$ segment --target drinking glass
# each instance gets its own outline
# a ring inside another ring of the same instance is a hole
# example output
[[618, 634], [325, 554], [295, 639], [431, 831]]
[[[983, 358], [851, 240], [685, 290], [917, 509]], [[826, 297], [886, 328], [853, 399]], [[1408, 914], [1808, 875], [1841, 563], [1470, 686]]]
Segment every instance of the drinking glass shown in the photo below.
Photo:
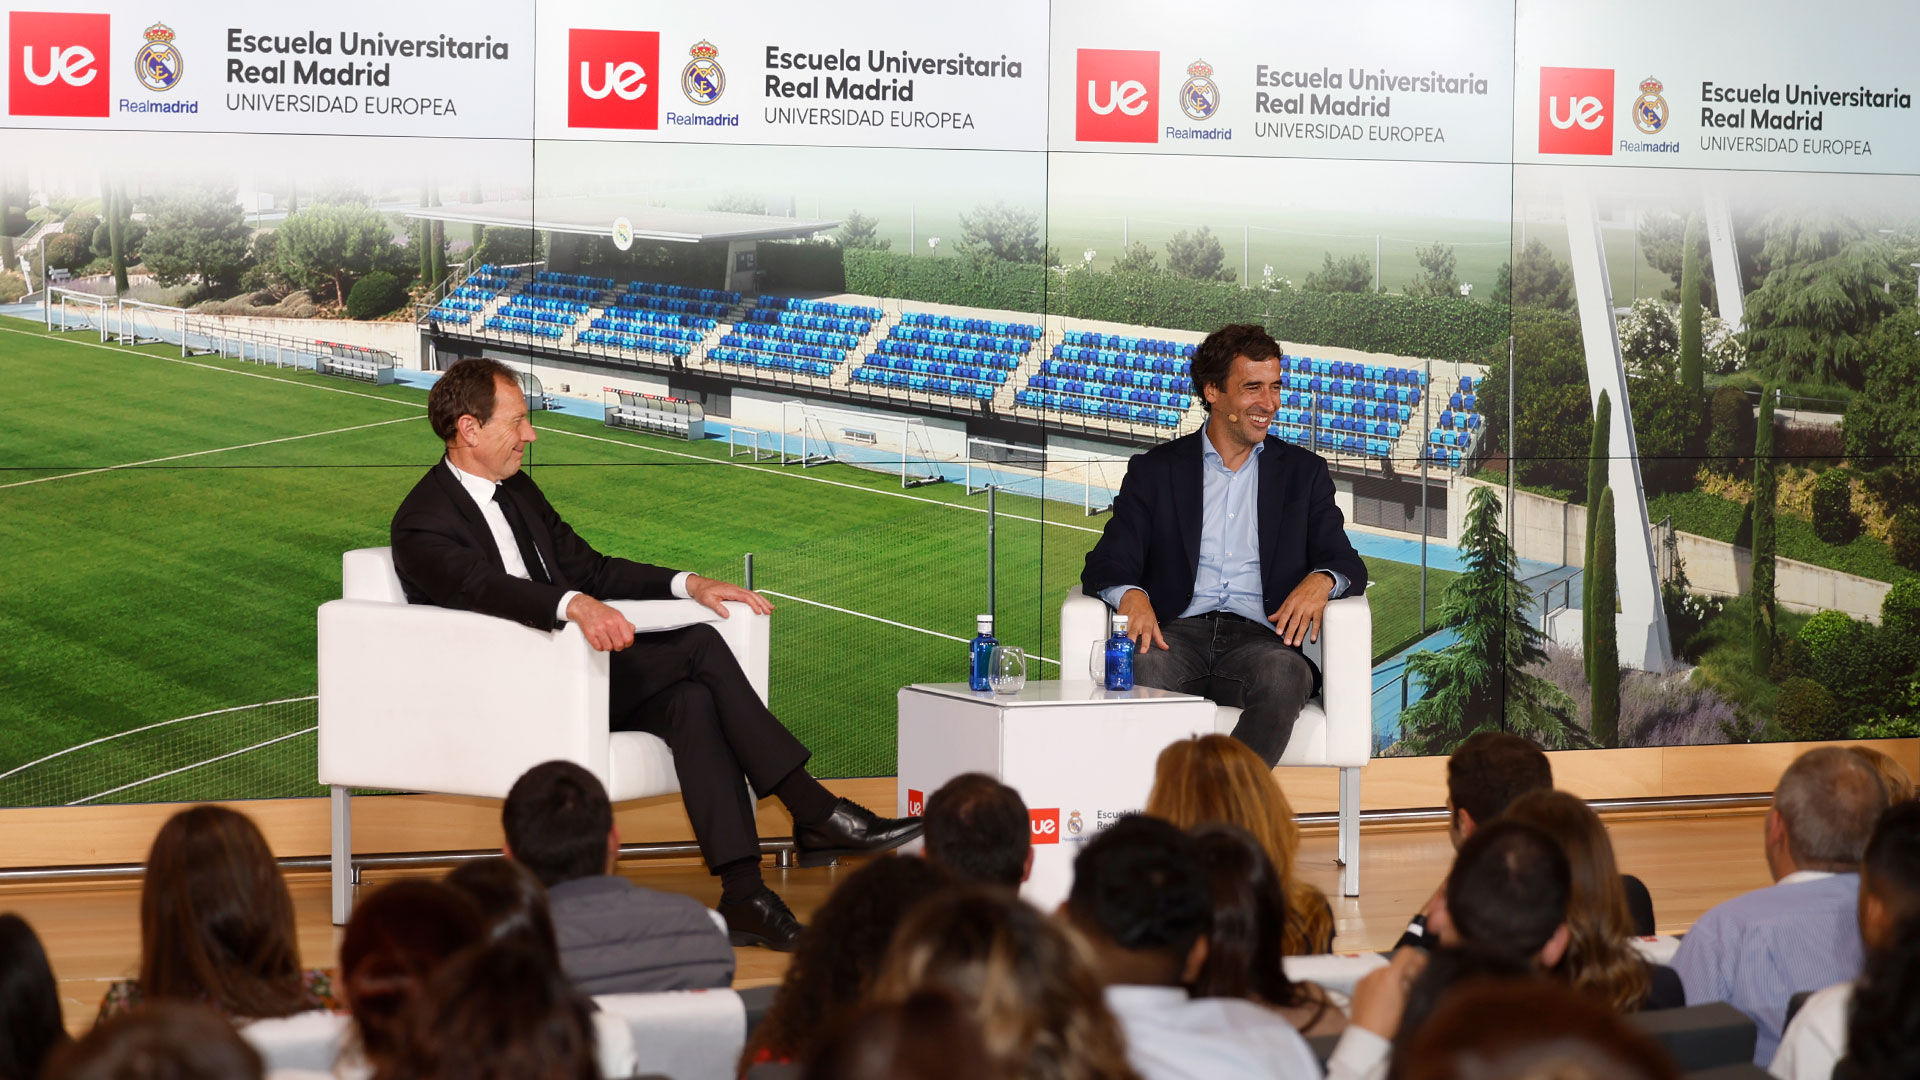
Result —
[[994, 647], [989, 659], [989, 683], [993, 691], [1000, 694], [1016, 694], [1024, 688], [1026, 681], [1026, 658], [1022, 648], [1002, 645]]
[[1095, 638], [1092, 643], [1089, 653], [1089, 675], [1092, 682], [1098, 687], [1104, 686], [1105, 676], [1105, 657], [1108, 639], [1104, 638]]

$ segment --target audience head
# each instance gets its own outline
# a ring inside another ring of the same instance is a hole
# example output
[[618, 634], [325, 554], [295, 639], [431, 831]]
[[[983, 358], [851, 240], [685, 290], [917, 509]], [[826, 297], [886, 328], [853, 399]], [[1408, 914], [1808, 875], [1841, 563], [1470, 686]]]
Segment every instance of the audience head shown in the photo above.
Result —
[[1103, 979], [1110, 984], [1187, 985], [1197, 978], [1206, 961], [1212, 906], [1208, 880], [1193, 839], [1166, 820], [1130, 814], [1088, 840], [1074, 861], [1074, 879], [1063, 910], [1094, 947]]
[[1215, 822], [1190, 829], [1208, 882], [1212, 908], [1206, 961], [1190, 988], [1195, 997], [1239, 997], [1275, 1006], [1299, 1004], [1300, 992], [1284, 972], [1281, 942], [1289, 915], [1281, 882], [1262, 848], [1245, 829]]
[[50, 1051], [67, 1042], [57, 985], [41, 942], [29, 924], [16, 914], [0, 914], [0, 1080], [36, 1080]]
[[478, 945], [455, 956], [434, 974], [412, 1011], [396, 1074], [422, 1080], [599, 1080], [591, 1007], [549, 957], [519, 941]]
[[1869, 952], [1879, 952], [1891, 942], [1896, 925], [1920, 921], [1920, 803], [1909, 801], [1890, 806], [1879, 818], [1864, 853], [1859, 901], [1859, 916], [1863, 940]]
[[1450, 812], [1450, 834], [1456, 848], [1477, 828], [1493, 820], [1523, 793], [1553, 788], [1550, 762], [1537, 745], [1517, 735], [1503, 732], [1478, 731], [1459, 744], [1447, 761], [1448, 804]]
[[502, 821], [507, 855], [530, 870], [548, 888], [564, 882], [607, 873], [618, 848], [609, 799], [601, 782], [583, 767], [571, 762], [556, 760], [534, 766], [515, 781], [502, 808]]
[[1206, 393], [1208, 386], [1224, 393], [1234, 360], [1242, 356], [1255, 363], [1278, 359], [1282, 354], [1279, 345], [1264, 328], [1256, 324], [1229, 324], [1209, 334], [1196, 349], [1190, 361], [1190, 375], [1195, 394], [1204, 409], [1211, 412], [1211, 404]]
[[47, 1065], [46, 1080], [260, 1080], [265, 1071], [261, 1055], [240, 1036], [231, 1022], [204, 1006], [185, 1002], [162, 1001], [101, 1021], [85, 1037], [54, 1052]]
[[1911, 913], [1888, 929], [1885, 939], [1868, 954], [1850, 1006], [1845, 1040], [1846, 1056], [1832, 1074], [1844, 1080], [1909, 1080], [1920, 1075], [1920, 1009], [1914, 1006], [1920, 998], [1920, 914]]
[[978, 1024], [991, 1062], [1003, 1075], [1034, 1080], [1131, 1080], [1134, 1076], [1126, 1058], [1124, 1036], [1104, 1002], [1101, 986], [1083, 945], [1064, 927], [1001, 890], [977, 888], [947, 890], [920, 905], [899, 927], [874, 986], [872, 1000], [883, 1004], [904, 1001], [923, 990], [946, 992], [964, 1005]]
[[1228, 735], [1212, 734], [1171, 743], [1159, 755], [1145, 813], [1187, 829], [1207, 822], [1222, 822], [1244, 828], [1260, 843], [1281, 880], [1291, 915], [1283, 942], [1286, 953], [1294, 955], [1324, 951], [1332, 935], [1332, 917], [1323, 893], [1296, 875], [1295, 865], [1300, 842], [1299, 828], [1287, 798], [1264, 761], [1246, 745]]
[[1825, 746], [1805, 752], [1788, 767], [1778, 783], [1766, 822], [1766, 853], [1775, 880], [1799, 870], [1850, 872], [1857, 869], [1875, 822], [1887, 803], [1887, 791], [1876, 770], [1865, 759], [1843, 747]]
[[761, 1051], [805, 1061], [835, 1019], [856, 1005], [869, 990], [899, 924], [916, 905], [953, 887], [953, 876], [939, 865], [909, 855], [872, 859], [843, 880], [814, 915], [788, 967], [777, 996], [762, 1022], [755, 1028], [742, 1056], [742, 1072]]
[[1680, 1072], [1660, 1047], [1613, 1012], [1561, 986], [1538, 978], [1477, 981], [1448, 996], [1396, 1056], [1392, 1074], [1401, 1080], [1679, 1080]]
[[146, 999], [204, 1000], [232, 1016], [251, 1018], [282, 1016], [313, 1007], [303, 988], [290, 894], [266, 840], [248, 816], [218, 805], [200, 805], [175, 813], [158, 831], [149, 854], [141, 894], [141, 958], [138, 983]]
[[500, 381], [518, 387], [518, 378], [511, 368], [493, 359], [475, 356], [460, 359], [443, 372], [429, 393], [428, 418], [435, 434], [451, 446], [459, 432], [459, 421], [462, 416], [471, 416], [483, 425], [492, 418]]
[[1562, 790], [1540, 790], [1526, 793], [1514, 801], [1499, 819], [1532, 826], [1551, 838], [1566, 857], [1571, 878], [1565, 916], [1569, 937], [1566, 953], [1554, 970], [1579, 991], [1621, 1012], [1636, 1010], [1644, 1003], [1652, 987], [1647, 966], [1628, 941], [1634, 931], [1625, 893], [1604, 823], [1584, 801]]
[[464, 895], [476, 905], [482, 918], [485, 939], [492, 942], [519, 940], [558, 959], [558, 947], [545, 889], [531, 871], [514, 860], [506, 858], [487, 858], [464, 863], [446, 875], [445, 884]]
[[805, 1080], [996, 1080], [1007, 1075], [989, 1059], [980, 1028], [965, 1006], [946, 993], [922, 990], [897, 1003], [865, 1005], [834, 1025], [815, 1054], [806, 1063]]
[[1018, 792], [993, 777], [980, 773], [966, 773], [954, 778], [927, 798], [923, 817], [925, 857], [945, 867], [959, 879], [971, 883], [1019, 888], [1030, 868], [1032, 856], [1028, 810]]
[[1890, 804], [1914, 800], [1916, 793], [1914, 779], [1898, 761], [1881, 750], [1860, 743], [1845, 747], [1848, 751], [1859, 756], [1871, 766], [1880, 777], [1887, 792]]
[[340, 952], [340, 979], [365, 1057], [377, 1069], [391, 1061], [404, 1036], [403, 1023], [406, 1008], [416, 1000], [429, 978], [456, 953], [482, 940], [484, 931], [479, 911], [467, 897], [445, 885], [424, 879], [401, 879], [377, 889], [356, 904], [346, 928]]
[[1399, 1026], [1394, 1037], [1395, 1046], [1404, 1048], [1419, 1031], [1438, 1006], [1464, 988], [1495, 980], [1525, 979], [1538, 974], [1537, 968], [1529, 961], [1482, 949], [1439, 946], [1426, 953], [1425, 961], [1407, 989]]
[[1439, 931], [1444, 945], [1478, 948], [1551, 968], [1560, 961], [1570, 938], [1565, 920], [1571, 884], [1567, 857], [1550, 836], [1531, 826], [1515, 822], [1497, 821], [1475, 829], [1460, 847], [1445, 887], [1445, 920]]

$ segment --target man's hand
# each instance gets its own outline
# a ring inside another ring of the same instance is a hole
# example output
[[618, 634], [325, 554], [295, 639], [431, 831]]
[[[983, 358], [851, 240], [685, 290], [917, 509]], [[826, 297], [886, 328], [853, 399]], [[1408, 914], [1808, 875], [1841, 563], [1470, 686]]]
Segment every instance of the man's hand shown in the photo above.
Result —
[[1316, 571], [1307, 575], [1292, 591], [1277, 611], [1266, 617], [1274, 624], [1276, 631], [1289, 645], [1298, 646], [1308, 641], [1317, 641], [1318, 632], [1329, 597], [1336, 582], [1325, 572]]
[[634, 642], [635, 630], [631, 622], [617, 610], [582, 592], [569, 602], [566, 611], [567, 620], [579, 625], [591, 647], [598, 651], [609, 652], [623, 650]]
[[1350, 1014], [1352, 1023], [1391, 1041], [1399, 1029], [1412, 984], [1426, 966], [1428, 954], [1419, 948], [1403, 947], [1395, 951], [1387, 966], [1373, 970], [1357, 982], [1351, 1000]]
[[1127, 589], [1119, 601], [1118, 612], [1128, 619], [1128, 633], [1139, 651], [1145, 651], [1156, 643], [1163, 651], [1169, 648], [1162, 635], [1158, 619], [1145, 591], [1138, 588]]
[[724, 603], [733, 601], [745, 603], [755, 614], [768, 615], [774, 610], [772, 604], [758, 593], [730, 583], [697, 575], [689, 575], [685, 585], [690, 598], [716, 612], [724, 618], [729, 615]]

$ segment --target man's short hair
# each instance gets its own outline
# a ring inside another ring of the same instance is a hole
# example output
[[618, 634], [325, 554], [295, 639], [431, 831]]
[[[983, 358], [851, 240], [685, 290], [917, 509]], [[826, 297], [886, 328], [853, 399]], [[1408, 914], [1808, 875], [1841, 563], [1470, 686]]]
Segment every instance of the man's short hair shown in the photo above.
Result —
[[1457, 746], [1447, 762], [1448, 795], [1454, 809], [1467, 811], [1477, 827], [1489, 823], [1521, 795], [1537, 790], [1550, 790], [1554, 786], [1549, 761], [1539, 747], [1518, 735], [1502, 732], [1480, 731], [1470, 736]]
[[1798, 757], [1784, 772], [1774, 792], [1774, 808], [1786, 824], [1789, 853], [1800, 869], [1851, 870], [1860, 862], [1879, 815], [1888, 804], [1885, 786], [1871, 765], [1843, 747], [1829, 746], [1810, 750]]
[[503, 829], [512, 857], [533, 872], [546, 887], [606, 872], [607, 844], [612, 828], [612, 811], [606, 791], [598, 779], [576, 763], [555, 760], [532, 767], [513, 784], [502, 809]]
[[503, 363], [486, 357], [466, 357], [457, 361], [440, 376], [429, 393], [428, 416], [433, 432], [446, 443], [456, 436], [458, 419], [463, 415], [472, 415], [483, 424], [489, 421], [495, 407], [497, 380], [503, 380], [518, 386], [518, 376]]
[[1920, 914], [1920, 802], [1908, 801], [1893, 805], [1881, 814], [1866, 847], [1862, 863], [1863, 885], [1887, 905], [1896, 922], [1913, 922]]
[[1476, 830], [1460, 847], [1446, 885], [1447, 914], [1466, 944], [1517, 958], [1530, 958], [1548, 943], [1564, 920], [1571, 889], [1570, 867], [1565, 855], [1549, 835], [1534, 827], [1511, 821], [1497, 821]]
[[1255, 324], [1230, 324], [1209, 334], [1197, 348], [1190, 361], [1190, 376], [1195, 394], [1203, 408], [1211, 412], [1203, 388], [1211, 385], [1224, 391], [1234, 358], [1242, 355], [1255, 362], [1279, 358], [1282, 352], [1277, 342], [1264, 328]]
[[1099, 932], [1122, 949], [1184, 956], [1197, 938], [1209, 931], [1211, 915], [1210, 887], [1193, 838], [1165, 820], [1130, 814], [1088, 840], [1074, 862], [1074, 878], [1067, 900], [1068, 911], [1079, 925]]
[[1031, 849], [1029, 813], [1018, 791], [983, 773], [968, 773], [955, 777], [927, 798], [924, 814], [925, 855], [966, 881], [1018, 888], [1025, 872], [1027, 855]]

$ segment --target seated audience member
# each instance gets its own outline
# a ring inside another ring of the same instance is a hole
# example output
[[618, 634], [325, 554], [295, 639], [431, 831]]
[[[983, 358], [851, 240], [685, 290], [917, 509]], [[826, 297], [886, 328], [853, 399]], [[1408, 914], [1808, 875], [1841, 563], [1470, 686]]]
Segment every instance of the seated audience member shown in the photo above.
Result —
[[404, 1015], [430, 977], [454, 955], [484, 939], [482, 914], [466, 896], [442, 884], [422, 879], [402, 879], [379, 888], [355, 904], [340, 948], [340, 985], [353, 1022], [353, 1039], [335, 1064], [335, 1074], [344, 1078], [391, 1074], [402, 1042]]
[[945, 866], [956, 878], [969, 883], [1003, 886], [1017, 890], [1030, 871], [1033, 853], [1028, 810], [1017, 791], [989, 775], [968, 772], [952, 779], [927, 798], [923, 815], [925, 858]]
[[981, 1030], [994, 1074], [1013, 1080], [1140, 1080], [1128, 1061], [1125, 1036], [1105, 1004], [1085, 946], [1068, 930], [1000, 889], [973, 888], [943, 891], [916, 907], [896, 931], [870, 995], [871, 1002], [882, 1005], [901, 1003], [926, 990], [946, 993], [962, 1004]]
[[1567, 907], [1569, 946], [1553, 972], [1579, 991], [1621, 1012], [1685, 1006], [1685, 991], [1673, 969], [1648, 963], [1631, 944], [1632, 930], [1625, 897], [1606, 828], [1597, 815], [1584, 801], [1562, 790], [1531, 791], [1517, 799], [1500, 818], [1536, 827], [1556, 841], [1569, 862], [1571, 889]]
[[0, 914], [0, 1080], [36, 1080], [49, 1053], [70, 1041], [64, 1026], [59, 992], [42, 944], [29, 924], [16, 914]]
[[412, 1080], [600, 1080], [590, 1003], [549, 959], [519, 940], [468, 948], [439, 969], [409, 1013], [407, 1034], [396, 1066], [390, 1076]]
[[1704, 913], [1687, 932], [1673, 960], [1692, 1004], [1725, 1001], [1754, 1019], [1759, 1030], [1754, 1062], [1770, 1063], [1782, 1034], [1786, 1008], [1793, 994], [1857, 978], [1862, 960], [1857, 918], [1858, 866], [1875, 821], [1886, 804], [1885, 788], [1874, 769], [1860, 757], [1841, 747], [1821, 747], [1802, 754], [1784, 772], [1765, 820], [1764, 851], [1775, 885], [1729, 899]]
[[899, 1003], [864, 1006], [843, 1019], [827, 1034], [802, 1075], [808, 1080], [998, 1080], [1005, 1075], [987, 1056], [983, 1032], [964, 1006], [945, 993], [922, 991]]
[[591, 773], [569, 761], [550, 761], [529, 769], [511, 788], [502, 810], [506, 855], [532, 871], [546, 889], [562, 967], [584, 993], [595, 994], [730, 987], [734, 972], [734, 955], [728, 939], [701, 903], [691, 897], [645, 888], [612, 873], [620, 844], [605, 789]]
[[160, 829], [149, 852], [141, 893], [141, 953], [138, 979], [114, 983], [106, 993], [98, 1016], [103, 1019], [162, 998], [207, 1004], [235, 1019], [278, 1017], [315, 1009], [336, 1009], [331, 977], [325, 970], [300, 968], [292, 904], [288, 889], [263, 835], [247, 816], [217, 805], [200, 805], [176, 812]]
[[868, 993], [898, 925], [917, 904], [952, 887], [954, 879], [941, 866], [910, 856], [876, 858], [847, 876], [817, 910], [788, 967], [773, 1003], [743, 1050], [740, 1067], [743, 1073], [758, 1065], [808, 1061], [830, 1027]]
[[43, 1077], [47, 1080], [260, 1080], [265, 1070], [260, 1054], [242, 1039], [230, 1021], [203, 1005], [173, 1000], [156, 1000], [137, 1010], [103, 1018], [83, 1039], [63, 1047], [50, 1056]]
[[1539, 978], [1512, 980], [1491, 980], [1461, 987], [1435, 1010], [1398, 1055], [1394, 1073], [1403, 1080], [1680, 1080], [1680, 1072], [1662, 1048], [1593, 998]]
[[1195, 998], [1243, 998], [1277, 1011], [1306, 1036], [1338, 1033], [1346, 1025], [1346, 1016], [1324, 989], [1312, 982], [1290, 980], [1284, 969], [1281, 942], [1291, 917], [1281, 883], [1263, 849], [1244, 829], [1215, 822], [1190, 829], [1208, 879], [1212, 906], [1207, 959], [1189, 989]]
[[1282, 945], [1285, 956], [1331, 952], [1333, 933], [1332, 908], [1323, 893], [1298, 875], [1296, 863], [1300, 840], [1298, 825], [1286, 796], [1265, 762], [1235, 737], [1214, 734], [1178, 741], [1165, 748], [1159, 755], [1145, 813], [1185, 829], [1209, 822], [1222, 822], [1244, 828], [1261, 844], [1284, 886], [1288, 909], [1292, 913]]
[[1862, 861], [1858, 907], [1859, 931], [1867, 957], [1862, 980], [1831, 985], [1808, 998], [1787, 1027], [1769, 1071], [1781, 1080], [1827, 1080], [1842, 1056], [1902, 1066], [1892, 1072], [1880, 1067], [1870, 1071], [1873, 1076], [1920, 1076], [1920, 985], [1913, 976], [1920, 971], [1920, 803], [1910, 801], [1894, 804], [1880, 816]]
[[1095, 834], [1074, 860], [1074, 880], [1061, 914], [1091, 945], [1109, 1006], [1125, 1031], [1129, 1059], [1146, 1080], [1259, 1077], [1313, 1079], [1319, 1070], [1310, 1050], [1289, 1020], [1246, 999], [1192, 997], [1188, 993], [1208, 962], [1212, 902], [1196, 842], [1168, 821], [1134, 814]]
[[1869, 746], [1856, 744], [1846, 747], [1849, 751], [1859, 756], [1871, 765], [1880, 777], [1887, 791], [1890, 805], [1914, 800], [1916, 792], [1913, 778], [1899, 762], [1884, 752]]

